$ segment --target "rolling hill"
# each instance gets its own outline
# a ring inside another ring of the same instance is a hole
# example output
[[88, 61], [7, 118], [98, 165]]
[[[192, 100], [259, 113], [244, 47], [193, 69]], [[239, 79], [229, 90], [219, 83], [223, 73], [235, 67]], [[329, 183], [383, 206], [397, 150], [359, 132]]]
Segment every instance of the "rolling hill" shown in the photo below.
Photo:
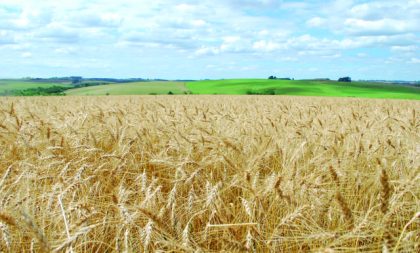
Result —
[[135, 82], [131, 83], [112, 84], [95, 86], [73, 89], [66, 91], [66, 95], [76, 96], [91, 95], [144, 95], [157, 94], [155, 95], [168, 94], [170, 91], [174, 94], [183, 94], [188, 92], [188, 90], [183, 82]]
[[330, 81], [290, 80], [245, 79], [232, 79], [228, 80], [214, 80], [191, 82], [187, 83], [188, 89], [194, 94], [255, 94], [278, 95], [316, 96], [349, 97], [378, 98], [420, 99], [420, 88], [416, 87], [397, 85], [379, 83], [359, 82], [346, 83], [342, 82]]
[[0, 96], [3, 95], [13, 95], [17, 91], [21, 91], [29, 89], [38, 88], [48, 88], [56, 86], [65, 87], [71, 87], [73, 86], [69, 83], [58, 82], [38, 81], [29, 80], [21, 79], [1, 79], [0, 82]]

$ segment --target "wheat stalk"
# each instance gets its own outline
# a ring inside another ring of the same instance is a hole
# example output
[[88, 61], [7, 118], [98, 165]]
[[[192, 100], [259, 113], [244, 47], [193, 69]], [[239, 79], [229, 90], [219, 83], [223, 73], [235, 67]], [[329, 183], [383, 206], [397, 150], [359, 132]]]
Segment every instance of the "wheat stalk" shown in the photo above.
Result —
[[417, 217], [420, 178], [418, 136], [420, 131], [418, 101], [315, 98], [272, 96], [226, 96], [116, 97], [0, 98], [0, 250], [11, 252], [129, 252], [134, 251], [157, 252], [248, 252], [326, 252], [343, 251], [358, 252], [397, 251], [418, 252]]
[[338, 202], [344, 216], [346, 220], [350, 225], [350, 229], [352, 229], [354, 226], [354, 221], [353, 214], [347, 203], [339, 191], [337, 191], [336, 195], [336, 199]]
[[380, 181], [382, 186], [381, 199], [381, 210], [383, 214], [386, 214], [388, 210], [390, 196], [391, 194], [391, 188], [389, 183], [389, 179], [386, 171], [384, 168], [381, 170], [381, 174]]

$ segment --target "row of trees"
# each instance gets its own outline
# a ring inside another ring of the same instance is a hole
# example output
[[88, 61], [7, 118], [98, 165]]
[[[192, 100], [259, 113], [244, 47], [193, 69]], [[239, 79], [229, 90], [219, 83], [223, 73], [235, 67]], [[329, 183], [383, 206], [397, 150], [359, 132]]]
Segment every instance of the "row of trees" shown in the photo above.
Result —
[[[268, 79], [271, 80], [294, 80], [294, 78], [278, 78], [275, 76], [269, 76]], [[352, 81], [350, 77], [342, 77], [337, 80], [340, 82], [350, 82]], [[322, 80], [320, 79], [313, 79], [316, 80]], [[330, 79], [326, 79], [324, 80], [328, 80]]]
[[13, 95], [20, 96], [65, 96], [64, 92], [69, 89], [72, 89], [69, 87], [54, 86], [50, 87], [45, 87], [47, 88], [42, 87], [32, 88], [23, 90], [13, 91]]
[[274, 80], [295, 80], [292, 78], [279, 78], [275, 76], [269, 76], [269, 78], [267, 79]]

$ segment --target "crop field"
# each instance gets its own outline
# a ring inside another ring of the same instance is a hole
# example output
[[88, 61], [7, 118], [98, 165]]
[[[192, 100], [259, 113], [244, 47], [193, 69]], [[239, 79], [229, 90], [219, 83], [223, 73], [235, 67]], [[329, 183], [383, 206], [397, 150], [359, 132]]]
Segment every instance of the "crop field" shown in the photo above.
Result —
[[68, 87], [72, 86], [71, 85], [71, 84], [62, 83], [44, 82], [38, 82], [22, 80], [15, 79], [9, 80], [4, 79], [0, 80], [0, 96], [3, 95], [9, 95], [10, 92], [40, 87], [41, 88], [47, 88], [55, 86]]
[[288, 252], [420, 252], [420, 101], [262, 96], [109, 96], [105, 97], [38, 97], [0, 98], [0, 252]]
[[[390, 84], [367, 82], [357, 82], [347, 83], [332, 81], [298, 80], [278, 80], [256, 79], [237, 79], [194, 81], [185, 82], [181, 81], [159, 81], [125, 82], [114, 83], [107, 81], [86, 80], [81, 83], [72, 84], [69, 82], [57, 81], [45, 79], [39, 81], [19, 79], [14, 79], [10, 80], [0, 80], [0, 96], [27, 95], [41, 95], [49, 92], [45, 90], [41, 93], [36, 91], [28, 92], [22, 92], [27, 89], [46, 88], [57, 86], [71, 88], [63, 92], [67, 95], [72, 96], [82, 96], [121, 95], [162, 95], [173, 94], [177, 95], [181, 94], [222, 95], [283, 95], [306, 96], [349, 97], [372, 98], [405, 99], [420, 100], [420, 87]], [[48, 94], [51, 95], [56, 95], [61, 91], [53, 90], [56, 94]], [[85, 85], [90, 85], [87, 87], [77, 87]], [[99, 85], [93, 86], [96, 82]]]
[[188, 92], [188, 90], [183, 82], [136, 82], [133, 83], [112, 84], [81, 88], [69, 90], [65, 93], [68, 95], [74, 95], [78, 96], [83, 95], [107, 95], [105, 94], [114, 95], [147, 95], [154, 94], [158, 95], [167, 94], [171, 92], [174, 94], [184, 94], [184, 92]]
[[249, 93], [260, 94], [283, 95], [310, 96], [352, 97], [375, 98], [420, 99], [420, 88], [399, 85], [365, 82], [357, 82], [347, 83], [332, 81], [291, 80], [278, 80], [256, 79], [229, 79], [227, 80], [215, 80], [191, 82], [187, 83], [187, 86], [193, 94], [245, 94]]

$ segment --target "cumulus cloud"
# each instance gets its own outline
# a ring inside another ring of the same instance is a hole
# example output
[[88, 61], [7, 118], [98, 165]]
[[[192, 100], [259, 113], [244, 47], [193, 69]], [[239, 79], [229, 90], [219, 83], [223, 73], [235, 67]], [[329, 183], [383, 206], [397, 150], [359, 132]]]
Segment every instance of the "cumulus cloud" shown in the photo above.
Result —
[[35, 31], [30, 35], [32, 35], [34, 40], [38, 40], [46, 42], [59, 43], [65, 43], [74, 44], [78, 42], [81, 36], [80, 32], [75, 29], [69, 28], [59, 23], [52, 23], [42, 29]]
[[281, 49], [285, 49], [285, 46], [277, 42], [271, 41], [261, 40], [253, 43], [253, 49], [257, 51], [268, 52], [272, 52]]
[[[151, 63], [163, 66], [173, 64], [191, 64], [191, 69], [213, 65], [215, 60], [225, 61], [233, 58], [244, 64], [237, 69], [257, 70], [266, 68], [268, 63], [273, 60], [295, 64], [303, 60], [331, 62], [335, 60], [348, 59], [349, 55], [359, 56], [354, 59], [372, 60], [365, 52], [374, 49], [384, 61], [390, 51], [393, 55], [400, 54], [404, 63], [414, 63], [420, 57], [418, 53], [420, 22], [420, 0], [408, 0], [403, 4], [398, 0], [330, 0], [326, 1], [264, 0], [188, 0], [184, 1], [170, 0], [123, 0], [119, 1], [103, 0], [86, 1], [80, 0], [43, 1], [33, 0], [1, 0], [0, 5], [0, 50], [0, 54], [11, 59], [20, 58], [28, 51], [33, 55], [25, 61], [35, 60], [40, 55], [46, 60], [61, 57], [64, 63], [77, 61], [73, 57], [77, 54], [79, 62], [84, 57], [98, 61], [84, 61], [94, 65], [109, 59], [124, 72], [128, 69], [124, 62], [139, 62], [139, 70], [148, 70]], [[363, 53], [347, 53], [363, 49]], [[255, 65], [264, 67], [254, 69]]]
[[220, 49], [221, 48], [215, 47], [202, 46], [195, 51], [195, 55], [198, 56], [214, 55], [218, 55], [221, 52]]
[[[420, 28], [418, 25], [420, 22], [420, 2], [416, 0], [408, 1], [403, 4], [399, 0], [375, 1], [339, 0], [321, 7], [320, 12], [325, 17], [324, 24], [330, 29], [338, 33], [351, 35], [368, 36], [375, 36], [399, 34], [403, 34], [413, 32], [419, 32]], [[316, 23], [316, 19], [312, 22]]]
[[414, 31], [417, 27], [407, 21], [403, 20], [389, 19], [369, 20], [349, 18], [345, 20], [344, 24], [346, 27], [346, 29], [349, 33], [357, 35], [388, 35], [401, 34]]
[[309, 26], [312, 27], [319, 27], [325, 24], [326, 20], [323, 18], [318, 17], [315, 17], [310, 19], [305, 23]]

